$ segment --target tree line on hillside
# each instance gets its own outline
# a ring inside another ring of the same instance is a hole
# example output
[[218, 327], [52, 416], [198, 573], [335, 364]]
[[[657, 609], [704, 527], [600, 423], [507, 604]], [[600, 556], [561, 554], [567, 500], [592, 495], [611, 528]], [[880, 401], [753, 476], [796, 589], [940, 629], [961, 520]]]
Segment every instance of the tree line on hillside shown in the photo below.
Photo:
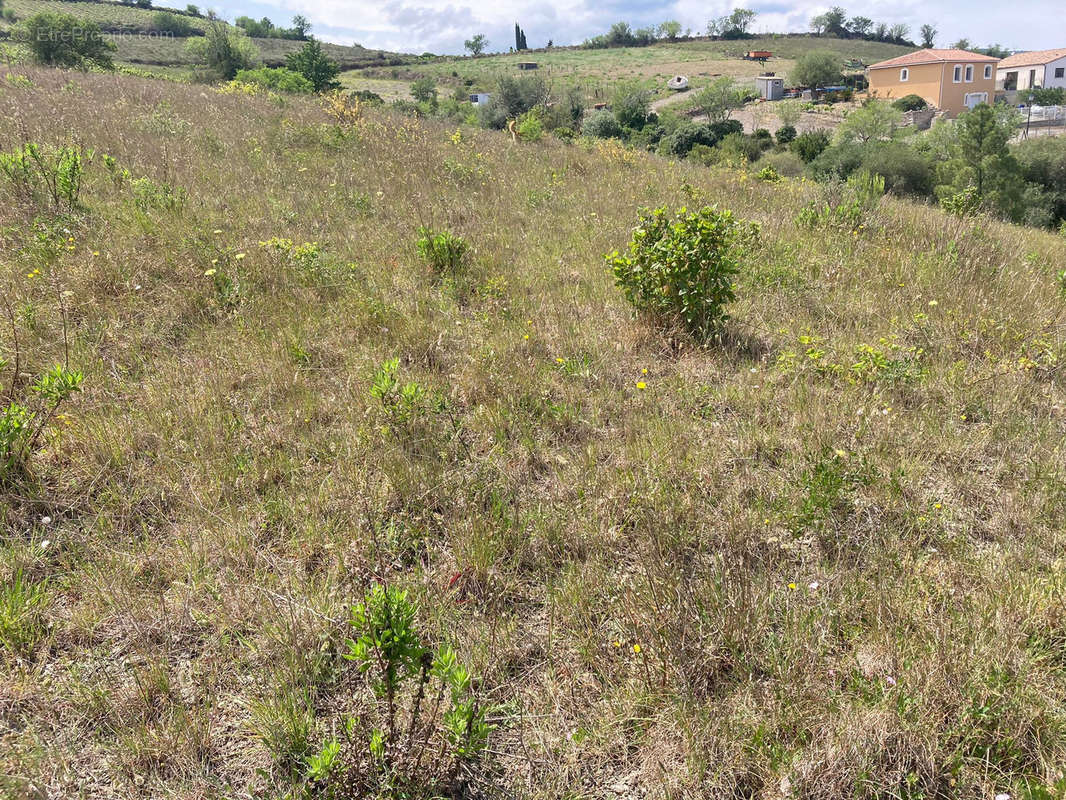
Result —
[[[863, 15], [849, 17], [844, 7], [834, 6], [824, 13], [814, 16], [810, 21], [810, 31], [816, 35], [848, 39], [859, 39], [897, 44], [915, 47], [919, 45], [909, 39], [911, 26], [901, 23], [889, 25], [883, 22], [879, 23]], [[963, 38], [950, 45], [951, 48], [971, 51], [999, 58], [1008, 56], [1010, 52], [997, 44], [981, 47], [974, 46], [968, 39]], [[920, 47], [927, 48], [935, 47], [938, 30], [934, 25], [927, 23], [919, 27]]]
[[[876, 21], [863, 15], [849, 17], [845, 8], [834, 6], [824, 13], [814, 16], [810, 21], [810, 32], [818, 36], [881, 42], [913, 47], [920, 46], [910, 39], [910, 26], [903, 23], [890, 24]], [[694, 36], [691, 28], [683, 31], [681, 23], [676, 20], [666, 20], [658, 25], [634, 28], [628, 21], [615, 22], [607, 32], [586, 39], [580, 46], [586, 49], [601, 49], [623, 47], [642, 47], [665, 41], [671, 42]], [[754, 10], [737, 7], [728, 14], [709, 20], [704, 34], [711, 39], [728, 40], [752, 38], [751, 29], [758, 15]], [[997, 44], [983, 48], [975, 47], [966, 39], [962, 39], [950, 46], [1002, 58], [1010, 53]], [[464, 42], [464, 48], [474, 57], [486, 52], [489, 43], [484, 34], [479, 33]], [[934, 47], [938, 29], [929, 23], [920, 26], [921, 47]], [[528, 43], [524, 31], [516, 22], [514, 51], [528, 50]], [[553, 46], [550, 39], [546, 47]]]
[[301, 15], [295, 15], [292, 20], [292, 27], [286, 28], [276, 26], [268, 17], [264, 17], [260, 20], [255, 20], [247, 16], [240, 16], [236, 18], [234, 24], [245, 31], [252, 38], [272, 38], [296, 40], [307, 40], [311, 29], [311, 25], [307, 18]]
[[[824, 13], [817, 15], [810, 20], [810, 28], [813, 33], [820, 35], [893, 43], [908, 46], [917, 46], [906, 37], [910, 35], [910, 27], [902, 23], [892, 24], [877, 22], [866, 16], [855, 16], [849, 18], [844, 8], [835, 5]], [[922, 27], [924, 37], [926, 30], [931, 31], [931, 36], [935, 36], [936, 31], [930, 24]], [[927, 47], [933, 46], [924, 40], [922, 46]]]

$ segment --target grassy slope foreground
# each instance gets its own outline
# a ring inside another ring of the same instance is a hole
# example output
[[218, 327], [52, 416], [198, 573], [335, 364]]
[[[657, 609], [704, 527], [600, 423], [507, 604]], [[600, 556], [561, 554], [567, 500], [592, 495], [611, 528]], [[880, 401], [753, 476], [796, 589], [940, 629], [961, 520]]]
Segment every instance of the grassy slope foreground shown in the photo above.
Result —
[[[10, 796], [199, 798], [285, 795], [288, 763], [369, 702], [349, 663], [339, 658], [348, 606], [376, 581], [409, 588], [425, 638], [453, 643], [496, 708], [482, 782], [519, 797], [980, 797], [1054, 782], [1066, 755], [1066, 617], [1064, 440], [1062, 238], [886, 199], [857, 232], [799, 227], [793, 219], [822, 188], [664, 161], [610, 145], [517, 144], [505, 136], [374, 114], [339, 130], [312, 99], [285, 102], [127, 77], [26, 69], [29, 81], [0, 78], [0, 148], [75, 140], [97, 150], [77, 213], [54, 224], [47, 209], [29, 209], [0, 181], [0, 277], [18, 336], [20, 374], [34, 377], [63, 359], [64, 328], [84, 386], [42, 438], [27, 475], [1, 489], [0, 774]], [[668, 338], [632, 314], [605, 268], [602, 254], [626, 243], [640, 205], [694, 203], [717, 202], [762, 225], [761, 242], [747, 257], [725, 342], [702, 350]], [[387, 415], [369, 389], [377, 367], [390, 358], [435, 401], [410, 418]], [[418, 225], [452, 229], [471, 243], [466, 270], [437, 281], [415, 252]], [[296, 259], [259, 244], [274, 237], [318, 245]], [[27, 378], [0, 372], [5, 399], [26, 395]], [[0, 353], [12, 362], [15, 343], [7, 321], [0, 329]]]

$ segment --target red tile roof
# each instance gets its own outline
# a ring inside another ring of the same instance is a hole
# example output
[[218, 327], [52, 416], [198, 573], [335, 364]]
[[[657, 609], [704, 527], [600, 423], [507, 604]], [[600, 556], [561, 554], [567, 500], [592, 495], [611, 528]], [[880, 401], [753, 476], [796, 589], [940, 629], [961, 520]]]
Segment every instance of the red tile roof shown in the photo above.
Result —
[[1010, 56], [1000, 61], [999, 67], [1004, 68], [1035, 65], [1043, 65], [1055, 60], [1066, 57], [1066, 48], [1026, 52]]
[[870, 69], [911, 66], [920, 64], [944, 62], [997, 62], [999, 59], [981, 54], [959, 49], [932, 49], [928, 48], [874, 64], [869, 67]]

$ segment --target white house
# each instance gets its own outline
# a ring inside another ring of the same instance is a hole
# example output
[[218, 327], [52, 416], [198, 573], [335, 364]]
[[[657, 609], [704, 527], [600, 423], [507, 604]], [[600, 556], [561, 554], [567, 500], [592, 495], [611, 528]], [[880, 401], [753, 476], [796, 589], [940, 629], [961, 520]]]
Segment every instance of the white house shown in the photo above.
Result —
[[997, 89], [1008, 92], [1039, 87], [1045, 88], [1066, 87], [1066, 48], [1021, 53], [1002, 59], [997, 66]]

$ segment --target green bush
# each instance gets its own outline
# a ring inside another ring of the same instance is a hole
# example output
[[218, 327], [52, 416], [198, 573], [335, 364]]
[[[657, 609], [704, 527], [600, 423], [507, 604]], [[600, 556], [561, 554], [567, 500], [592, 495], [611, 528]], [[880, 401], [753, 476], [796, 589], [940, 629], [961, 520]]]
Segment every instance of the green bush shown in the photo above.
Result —
[[453, 277], [461, 271], [467, 249], [467, 243], [459, 236], [447, 231], [436, 232], [424, 226], [419, 228], [419, 237], [416, 244], [420, 257], [427, 262], [437, 275], [443, 277]]
[[768, 182], [778, 182], [781, 178], [780, 174], [775, 170], [773, 166], [767, 165], [762, 168], [756, 175], [757, 179]]
[[519, 117], [517, 121], [516, 128], [518, 134], [522, 140], [532, 142], [539, 141], [543, 135], [543, 124], [536, 108]]
[[188, 19], [184, 16], [164, 11], [160, 11], [153, 15], [152, 22], [152, 30], [169, 34], [176, 37], [187, 37], [193, 35], [194, 29]]
[[932, 194], [934, 187], [934, 170], [929, 160], [905, 142], [875, 142], [866, 146], [861, 168], [884, 178], [886, 190], [896, 195], [906, 195], [926, 198]]
[[433, 650], [423, 640], [416, 627], [417, 605], [398, 588], [375, 585], [361, 602], [352, 607], [349, 623], [354, 637], [347, 641], [344, 656], [366, 675], [375, 700], [370, 718], [347, 718], [338, 734], [326, 740], [319, 752], [307, 759], [307, 779], [326, 797], [464, 797], [463, 771], [472, 769], [485, 750], [492, 727], [486, 717], [492, 709], [480, 694], [478, 681], [461, 662], [456, 652], [446, 645]]
[[1066, 220], [1066, 137], [1058, 136], [1043, 136], [1028, 139], [1013, 146], [1012, 152], [1025, 180], [1041, 189], [1049, 215], [1050, 224], [1054, 227]]
[[549, 90], [543, 79], [538, 76], [524, 76], [520, 77], [502, 76], [498, 81], [489, 103], [483, 105], [478, 108], [478, 123], [484, 127], [499, 129], [506, 127], [508, 120], [515, 119], [538, 105], [546, 105], [549, 100]]
[[311, 85], [315, 92], [327, 91], [340, 88], [340, 84], [336, 79], [340, 69], [339, 64], [326, 56], [320, 43], [316, 40], [310, 40], [305, 43], [301, 49], [286, 56], [286, 68], [303, 76]]
[[809, 131], [798, 135], [790, 144], [790, 149], [800, 157], [804, 162], [809, 163], [819, 156], [829, 145], [830, 139], [828, 132], [821, 130]]
[[751, 163], [758, 160], [762, 154], [763, 150], [760, 140], [754, 136], [748, 136], [741, 133], [731, 133], [722, 139], [718, 146], [720, 153], [720, 159], [724, 161], [737, 162], [742, 161]]
[[12, 185], [17, 196], [27, 203], [39, 204], [49, 199], [54, 213], [76, 210], [78, 204], [85, 167], [92, 161], [94, 154], [92, 150], [83, 150], [76, 145], [46, 148], [33, 143], [28, 143], [10, 153], [0, 153], [0, 172]]
[[940, 199], [941, 208], [946, 212], [956, 217], [966, 217], [976, 215], [981, 208], [981, 198], [975, 187], [971, 186], [962, 190], [953, 192], [944, 192]]
[[276, 68], [263, 67], [253, 70], [245, 69], [239, 70], [234, 79], [241, 83], [256, 85], [272, 90], [298, 94], [311, 93], [314, 89], [313, 84], [301, 74], [287, 68]]
[[417, 79], [411, 83], [410, 88], [411, 95], [416, 102], [423, 103], [431, 103], [437, 100], [438, 94], [435, 81], [430, 77], [423, 77]]
[[623, 128], [612, 113], [606, 110], [596, 110], [586, 115], [582, 124], [582, 135], [598, 138], [623, 138]]
[[44, 374], [31, 388], [38, 398], [33, 409], [22, 403], [13, 401], [5, 408], [0, 411], [0, 487], [15, 483], [24, 474], [30, 457], [36, 448], [38, 440], [63, 403], [80, 390], [83, 374], [58, 365]]
[[729, 132], [726, 128], [719, 124], [689, 123], [681, 125], [672, 132], [662, 137], [658, 148], [662, 154], [685, 158], [696, 145], [704, 145], [708, 147], [713, 147]]
[[638, 130], [642, 128], [648, 120], [650, 109], [650, 93], [635, 82], [623, 82], [615, 90], [612, 96], [611, 105], [612, 112], [622, 127]]
[[767, 153], [759, 162], [775, 170], [781, 177], [798, 177], [804, 174], [805, 164], [794, 152], [786, 151]]
[[906, 112], [925, 109], [928, 105], [924, 98], [915, 94], [909, 94], [899, 98], [892, 103], [892, 107], [902, 112]]
[[133, 194], [135, 206], [144, 213], [150, 210], [173, 210], [184, 205], [187, 196], [183, 189], [173, 187], [166, 183], [158, 183], [147, 177], [142, 177], [132, 181], [130, 185]]
[[643, 211], [625, 256], [616, 251], [605, 257], [617, 283], [630, 303], [666, 326], [681, 326], [697, 337], [706, 337], [716, 332], [726, 320], [725, 306], [735, 299], [733, 284], [743, 254], [757, 237], [758, 226], [737, 221], [731, 211], [706, 206], [695, 212], [683, 207], [672, 217], [665, 207]]
[[233, 80], [239, 71], [253, 68], [259, 60], [259, 54], [253, 43], [245, 34], [229, 28], [225, 23], [215, 21], [207, 27], [204, 36], [191, 38], [186, 44], [186, 49], [193, 59], [206, 66], [224, 80]]
[[864, 147], [855, 141], [848, 143], [829, 146], [810, 162], [809, 169], [811, 176], [820, 181], [845, 180], [862, 166], [864, 154]]
[[710, 147], [701, 143], [699, 143], [692, 146], [685, 158], [690, 161], [701, 164], [705, 166], [711, 166], [719, 163], [721, 154], [717, 148]]
[[636, 149], [646, 150], [651, 152], [655, 151], [666, 132], [662, 125], [648, 123], [641, 129], [631, 134], [629, 138], [629, 144]]
[[384, 105], [384, 99], [378, 94], [369, 90], [357, 90], [349, 93], [349, 98], [374, 105]]
[[57, 66], [85, 69], [91, 66], [106, 69], [113, 69], [111, 54], [117, 49], [114, 43], [104, 38], [100, 28], [96, 23], [68, 14], [41, 12], [24, 21], [15, 37], [26, 44], [35, 60], [41, 63]]
[[802, 55], [797, 61], [790, 76], [793, 84], [815, 88], [835, 84], [840, 80], [842, 65], [841, 57], [832, 51], [824, 50], [812, 50]]
[[785, 124], [775, 132], [775, 139], [779, 145], [787, 145], [797, 138], [797, 131], [794, 126]]
[[881, 176], [872, 174], [865, 170], [860, 170], [848, 178], [847, 182], [833, 181], [823, 187], [824, 200], [810, 203], [801, 210], [797, 218], [797, 224], [811, 228], [820, 227], [841, 228], [856, 231], [865, 226], [871, 213], [877, 209], [885, 190], [885, 182]]

